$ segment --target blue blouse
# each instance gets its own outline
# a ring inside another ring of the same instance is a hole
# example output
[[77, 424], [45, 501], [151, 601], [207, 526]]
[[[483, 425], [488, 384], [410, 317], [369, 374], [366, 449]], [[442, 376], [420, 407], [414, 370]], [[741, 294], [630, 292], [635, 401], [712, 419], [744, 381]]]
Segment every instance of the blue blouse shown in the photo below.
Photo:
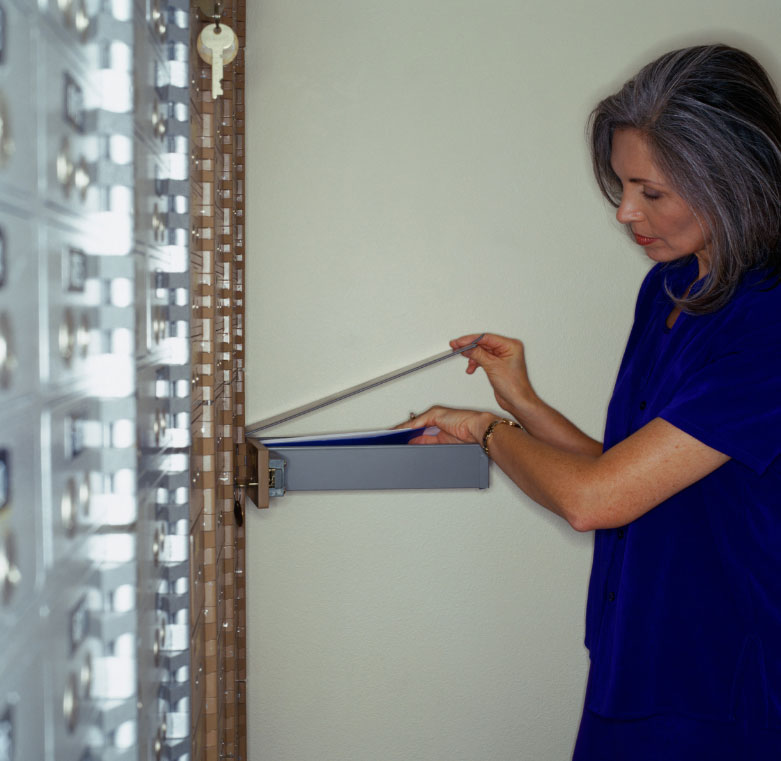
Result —
[[663, 714], [725, 722], [737, 720], [772, 729], [781, 729], [781, 286], [774, 288], [757, 273], [748, 275], [731, 301], [717, 312], [698, 316], [681, 314], [670, 330], [664, 324], [673, 306], [664, 289], [666, 281], [674, 294], [682, 294], [698, 273], [694, 257], [681, 264], [655, 266], [645, 278], [638, 297], [635, 319], [608, 411], [604, 447], [610, 448], [658, 416], [733, 459], [623, 528], [597, 531], [587, 607], [586, 640], [592, 662], [585, 707], [604, 717], [631, 719]]

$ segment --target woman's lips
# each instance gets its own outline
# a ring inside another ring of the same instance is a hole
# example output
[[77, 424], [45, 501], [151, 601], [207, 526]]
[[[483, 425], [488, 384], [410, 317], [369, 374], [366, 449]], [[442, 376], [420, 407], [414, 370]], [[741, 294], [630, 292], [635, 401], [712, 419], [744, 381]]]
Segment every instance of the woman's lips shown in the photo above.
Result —
[[644, 236], [634, 233], [635, 239], [638, 245], [645, 246], [649, 245], [659, 239]]

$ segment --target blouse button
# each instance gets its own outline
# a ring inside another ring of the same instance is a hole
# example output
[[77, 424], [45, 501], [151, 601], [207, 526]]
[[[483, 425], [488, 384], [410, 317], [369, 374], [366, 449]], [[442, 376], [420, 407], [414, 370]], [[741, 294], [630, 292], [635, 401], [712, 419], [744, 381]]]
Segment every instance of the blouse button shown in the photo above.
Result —
[[644, 400], [640, 402], [639, 406], [641, 410], [647, 409], [646, 408], [647, 404], [645, 400]]
[[615, 601], [616, 597], [615, 593], [611, 591], [611, 592], [608, 593], [607, 598], [609, 602], [611, 602]]
[[618, 530], [617, 528], [617, 538], [619, 539], [623, 539], [625, 535], [625, 531], [623, 528], [619, 528]]

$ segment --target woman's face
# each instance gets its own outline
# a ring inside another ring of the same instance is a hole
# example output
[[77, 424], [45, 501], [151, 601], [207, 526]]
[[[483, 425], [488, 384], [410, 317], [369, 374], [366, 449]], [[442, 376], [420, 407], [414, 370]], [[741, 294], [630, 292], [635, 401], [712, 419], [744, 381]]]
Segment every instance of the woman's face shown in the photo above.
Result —
[[700, 278], [708, 270], [707, 241], [703, 230], [693, 212], [681, 196], [676, 193], [653, 161], [646, 140], [639, 130], [626, 128], [615, 131], [612, 142], [611, 165], [623, 188], [621, 202], [616, 215], [619, 222], [630, 227], [636, 241], [654, 262], [668, 262], [693, 254], [698, 257]]

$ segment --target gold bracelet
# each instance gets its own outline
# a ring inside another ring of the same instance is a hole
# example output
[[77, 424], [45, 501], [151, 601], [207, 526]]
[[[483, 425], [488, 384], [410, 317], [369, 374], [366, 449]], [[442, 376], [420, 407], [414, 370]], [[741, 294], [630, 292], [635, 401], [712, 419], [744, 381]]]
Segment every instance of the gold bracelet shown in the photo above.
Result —
[[490, 457], [488, 447], [489, 441], [497, 425], [504, 424], [524, 430], [524, 427], [518, 423], [505, 418], [500, 419], [496, 419], [491, 422], [484, 433], [482, 440], [482, 447], [486, 454]]

